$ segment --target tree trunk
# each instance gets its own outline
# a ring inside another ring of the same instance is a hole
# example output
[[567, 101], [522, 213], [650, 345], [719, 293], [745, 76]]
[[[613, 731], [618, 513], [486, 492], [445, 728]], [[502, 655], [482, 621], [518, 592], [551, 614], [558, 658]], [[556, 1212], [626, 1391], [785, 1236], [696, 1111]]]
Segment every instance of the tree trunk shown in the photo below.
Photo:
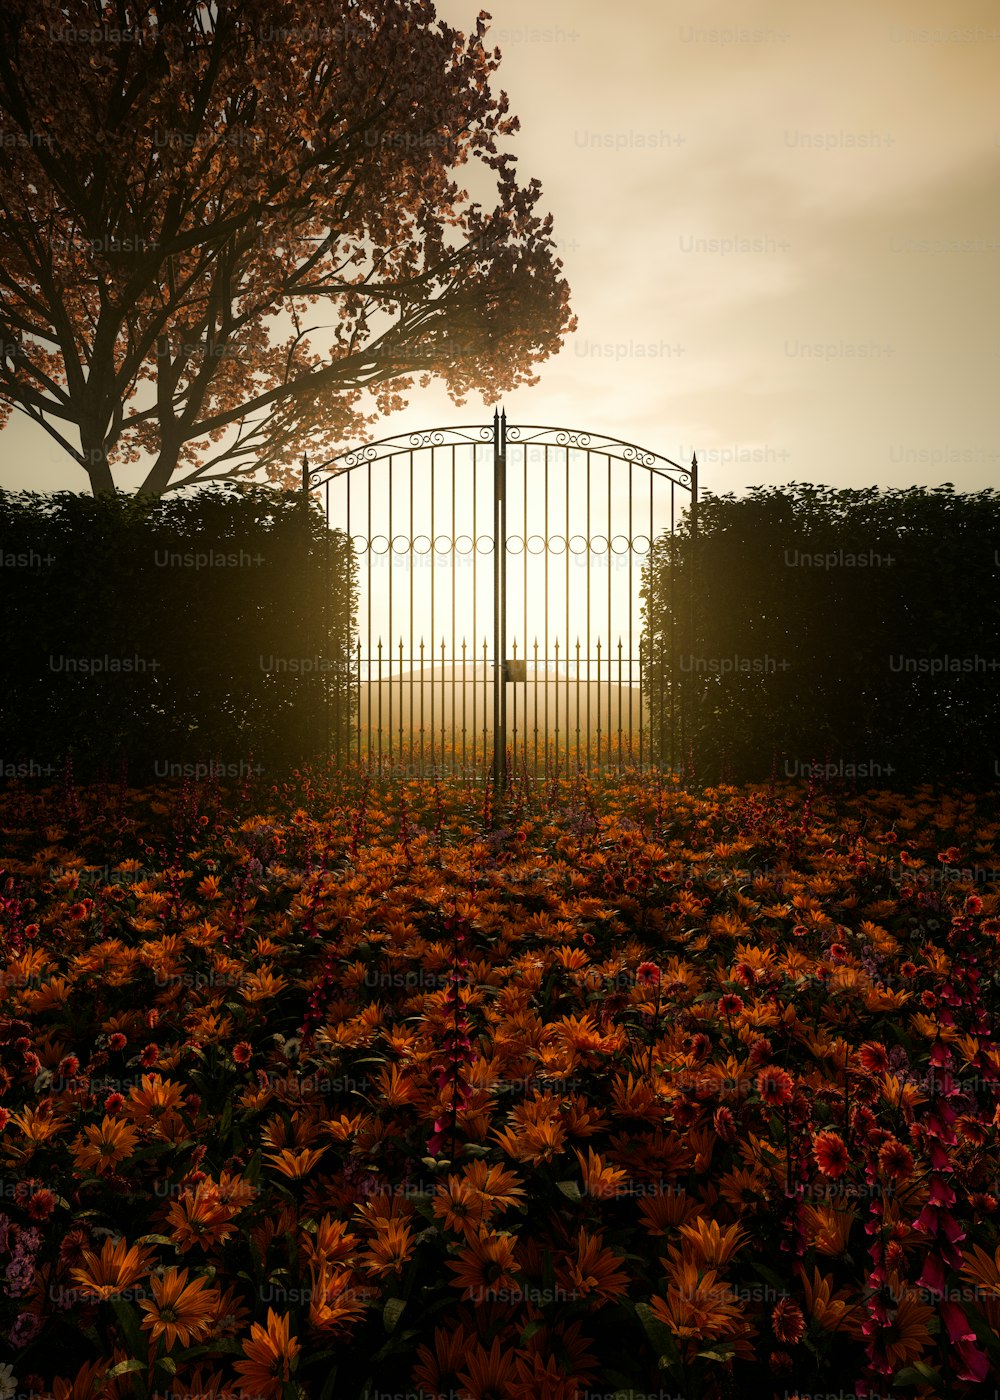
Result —
[[103, 445], [89, 444], [84, 440], [82, 452], [85, 468], [89, 476], [92, 492], [95, 497], [104, 494], [115, 494], [116, 487]]
[[156, 460], [151, 468], [140, 489], [142, 494], [160, 497], [169, 489], [172, 477], [176, 471], [181, 442], [170, 442], [164, 437]]

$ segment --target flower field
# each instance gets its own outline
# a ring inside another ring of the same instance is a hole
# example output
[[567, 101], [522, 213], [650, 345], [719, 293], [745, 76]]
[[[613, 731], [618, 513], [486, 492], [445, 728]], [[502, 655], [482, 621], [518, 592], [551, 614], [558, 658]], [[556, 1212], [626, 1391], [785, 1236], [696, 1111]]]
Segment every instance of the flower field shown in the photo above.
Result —
[[305, 770], [284, 785], [55, 788], [32, 792], [15, 783], [0, 798], [0, 1348], [0, 1396], [279, 1400], [595, 1400], [599, 1397], [975, 1396], [1000, 1372], [1000, 1045], [997, 1040], [999, 820], [994, 796], [926, 791], [856, 795], [797, 784], [686, 792], [675, 780], [632, 776], [516, 783], [503, 800], [472, 784]]

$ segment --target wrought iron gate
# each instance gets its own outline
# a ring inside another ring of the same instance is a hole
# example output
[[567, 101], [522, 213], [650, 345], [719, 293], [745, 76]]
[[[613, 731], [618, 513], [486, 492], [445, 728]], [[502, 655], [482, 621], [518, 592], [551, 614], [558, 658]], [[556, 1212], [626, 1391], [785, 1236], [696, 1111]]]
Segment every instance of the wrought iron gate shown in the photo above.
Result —
[[[323, 492], [328, 527], [344, 529], [362, 562], [349, 753], [343, 755], [339, 725], [336, 756], [387, 762], [393, 772], [492, 771], [498, 787], [505, 786], [511, 763], [535, 778], [566, 768], [649, 767], [653, 759], [648, 698], [643, 693], [642, 633], [636, 625], [638, 559], [647, 556], [658, 533], [676, 530], [679, 490], [697, 519], [697, 456], [687, 467], [626, 441], [573, 429], [510, 425], [499, 411], [490, 426], [434, 429], [390, 437], [346, 451], [312, 469], [303, 458], [303, 490]], [[672, 689], [659, 711], [661, 726], [669, 714], [669, 736], [656, 751], [674, 769], [677, 765]], [[605, 508], [608, 533], [594, 533], [594, 514]], [[491, 510], [492, 533], [479, 533]], [[491, 567], [479, 568], [479, 558], [493, 554]], [[507, 533], [511, 518], [521, 533]]]

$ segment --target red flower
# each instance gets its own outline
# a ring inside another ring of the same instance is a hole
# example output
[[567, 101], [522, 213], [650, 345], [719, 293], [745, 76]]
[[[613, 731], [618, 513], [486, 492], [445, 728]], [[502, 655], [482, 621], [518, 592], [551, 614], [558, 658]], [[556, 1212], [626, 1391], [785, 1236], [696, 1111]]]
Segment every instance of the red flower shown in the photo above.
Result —
[[642, 984], [647, 985], [655, 985], [659, 984], [661, 977], [661, 972], [658, 966], [652, 962], [646, 961], [638, 965], [637, 972], [637, 981]]
[[880, 1042], [866, 1041], [861, 1046], [859, 1050], [859, 1059], [866, 1072], [880, 1075], [887, 1072], [889, 1064], [886, 1049]]
[[772, 1314], [772, 1329], [777, 1340], [784, 1344], [796, 1344], [805, 1333], [805, 1321], [801, 1310], [795, 1302], [787, 1298], [781, 1298], [776, 1304]]
[[127, 1039], [126, 1035], [120, 1032], [115, 1032], [109, 1038], [108, 1045], [111, 1050], [116, 1052], [124, 1049], [127, 1043]]
[[112, 1092], [105, 1101], [104, 1106], [106, 1113], [113, 1115], [121, 1111], [125, 1103], [125, 1098], [121, 1093]]
[[758, 1092], [765, 1103], [771, 1106], [782, 1106], [791, 1102], [794, 1091], [794, 1084], [790, 1074], [776, 1066], [768, 1066], [759, 1071], [756, 1078], [756, 1084]]
[[912, 1174], [914, 1162], [913, 1156], [909, 1149], [895, 1138], [889, 1138], [882, 1146], [879, 1151], [879, 1164], [886, 1175], [895, 1181], [906, 1181]]
[[153, 1066], [158, 1062], [160, 1054], [160, 1050], [157, 1044], [151, 1042], [144, 1049], [140, 1057], [140, 1063], [145, 1068], [149, 1068]]
[[233, 1057], [237, 1064], [244, 1065], [248, 1064], [252, 1055], [252, 1048], [248, 1042], [244, 1041], [239, 1041], [233, 1048]]
[[732, 1143], [736, 1137], [736, 1126], [734, 1117], [730, 1110], [724, 1106], [720, 1106], [715, 1112], [713, 1118], [713, 1124], [715, 1131], [721, 1140], [726, 1143]]
[[726, 993], [718, 1000], [718, 1009], [721, 1014], [725, 1014], [731, 1016], [739, 1015], [744, 1009], [744, 1003], [742, 999], [738, 994], [732, 993]]
[[843, 1175], [849, 1163], [849, 1157], [845, 1144], [839, 1134], [830, 1130], [824, 1130], [813, 1137], [813, 1154], [820, 1171], [829, 1178], [836, 1179]]
[[44, 1188], [33, 1193], [28, 1202], [28, 1213], [33, 1220], [44, 1221], [53, 1213], [56, 1203], [56, 1196], [52, 1191]]

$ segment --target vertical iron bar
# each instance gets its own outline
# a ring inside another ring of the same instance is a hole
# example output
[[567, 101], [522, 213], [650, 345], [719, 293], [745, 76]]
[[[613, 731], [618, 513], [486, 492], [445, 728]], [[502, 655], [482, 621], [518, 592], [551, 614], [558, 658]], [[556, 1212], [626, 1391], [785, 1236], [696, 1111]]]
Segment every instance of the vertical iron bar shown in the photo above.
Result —
[[484, 782], [485, 782], [488, 770], [487, 763], [487, 731], [488, 697], [487, 689], [488, 683], [488, 665], [487, 640], [484, 633], [483, 660], [483, 760]]
[[430, 757], [432, 773], [435, 771], [434, 747], [435, 741], [435, 716], [434, 635], [435, 582], [436, 570], [436, 551], [434, 497], [436, 454], [433, 444], [430, 448], [431, 466], [430, 511], [430, 526], [431, 548], [429, 556], [431, 561], [430, 622]]
[[[513, 711], [512, 743], [513, 763], [514, 770], [516, 773], [517, 763], [518, 708], [517, 701], [517, 683], [516, 678], [512, 685]], [[517, 639], [515, 634], [512, 645], [512, 659], [514, 663], [513, 669], [516, 677], [517, 645]]]
[[446, 672], [446, 644], [444, 635], [442, 635], [441, 652], [442, 676], [441, 730], [441, 769], [445, 772], [446, 762], [445, 758], [446, 748], [445, 734], [446, 730], [445, 698], [444, 679]]
[[390, 769], [392, 764], [393, 748], [392, 722], [393, 718], [392, 665], [391, 637], [393, 618], [392, 600], [393, 592], [393, 565], [392, 508], [392, 485], [394, 458], [390, 455], [388, 463], [389, 472], [388, 491], [388, 523], [387, 527], [388, 543], [387, 557], [389, 576], [388, 603], [388, 660], [389, 666], [388, 689], [388, 757]]
[[[402, 633], [399, 642], [399, 666], [400, 670], [399, 679], [400, 690], [399, 703], [399, 761], [401, 768], [405, 767], [403, 757], [403, 698], [404, 682], [403, 678], [404, 656], [404, 647]], [[412, 586], [412, 574], [411, 576], [411, 588]]]
[[462, 768], [463, 778], [467, 776], [467, 754], [466, 743], [467, 709], [466, 705], [467, 695], [467, 643], [463, 635], [462, 646], [462, 669], [463, 673], [462, 688], [463, 711], [462, 718]]
[[[650, 550], [653, 550], [653, 472], [650, 472]], [[664, 697], [664, 685], [662, 685], [662, 665], [660, 671], [660, 767], [662, 767], [662, 697]], [[653, 755], [653, 702], [650, 698], [650, 760]], [[653, 661], [654, 649], [650, 647], [650, 661]]]
[[414, 740], [415, 718], [414, 691], [415, 650], [414, 645], [414, 602], [416, 558], [414, 546], [414, 503], [413, 466], [414, 452], [412, 447], [409, 452], [410, 537], [408, 556], [409, 562], [410, 590], [409, 628], [408, 643], [410, 668], [409, 685], [409, 768], [412, 775], [414, 768]]
[[570, 496], [569, 467], [569, 448], [565, 447], [566, 467], [565, 481], [566, 517], [566, 536], [565, 543], [566, 565], [566, 620], [565, 651], [567, 672], [566, 685], [566, 733], [567, 745], [566, 762], [567, 774], [571, 768], [570, 745], [570, 686], [569, 667], [570, 645], [569, 641], [570, 619], [570, 609], [569, 605], [570, 593], [570, 521], [569, 502]]
[[533, 662], [534, 674], [533, 694], [534, 698], [534, 749], [533, 776], [537, 781], [538, 775], [538, 640], [536, 635], [534, 642]]
[[[591, 528], [591, 454], [588, 448], [586, 455], [586, 497], [587, 501], [586, 520], [586, 628], [585, 635], [587, 674], [586, 705], [586, 739], [587, 771], [590, 775], [591, 751], [591, 690], [590, 673], [591, 615], [591, 583], [592, 561]], [[577, 654], [577, 706], [579, 714], [579, 639], [578, 637]], [[578, 733], [578, 767], [579, 765], [579, 731]]]
[[629, 745], [630, 765], [633, 761], [633, 702], [634, 698], [633, 685], [634, 640], [633, 635], [634, 591], [633, 571], [634, 561], [632, 503], [634, 462], [629, 462], [628, 514], [629, 558], [629, 680], [630, 687], [628, 727], [629, 731]]
[[[556, 777], [559, 772], [559, 637], [556, 637], [556, 748], [555, 752], [556, 758]], [[546, 735], [546, 743], [548, 743], [548, 735]]]
[[360, 768], [362, 749], [362, 739], [361, 714], [362, 710], [361, 699], [361, 659], [362, 651], [360, 635], [357, 642], [357, 710], [358, 714], [357, 727], [357, 762]]
[[[698, 534], [698, 465], [696, 453], [693, 451], [691, 469], [691, 571], [690, 594], [690, 627], [692, 651], [697, 652], [696, 621], [696, 612], [695, 603], [697, 583], [696, 570], [699, 545]], [[693, 736], [695, 713], [692, 705], [688, 721], [689, 743], [693, 765], [694, 761], [693, 744]]]
[[[527, 619], [528, 570], [527, 529], [528, 524], [527, 509], [527, 461], [528, 449], [526, 444], [522, 446], [523, 462], [523, 527], [522, 531], [523, 545], [523, 646], [525, 673], [524, 695], [524, 726], [523, 747], [525, 767], [527, 762]], [[515, 763], [516, 761], [516, 744], [515, 746]]]
[[[608, 618], [608, 651], [607, 655], [608, 673], [608, 766], [610, 770], [612, 759], [611, 750], [612, 728], [612, 695], [613, 691], [611, 666], [612, 626], [612, 483], [611, 457], [609, 453], [608, 460]], [[600, 706], [600, 692], [598, 688], [598, 703]], [[619, 709], [621, 697], [619, 688]], [[600, 754], [597, 761], [600, 768]], [[600, 683], [600, 674], [597, 679]]]
[[[368, 562], [368, 678], [367, 682], [368, 690], [368, 767], [371, 767], [371, 462], [368, 462], [368, 546], [366, 551]], [[381, 679], [379, 692], [381, 697]]]
[[[601, 715], [600, 692], [601, 658], [601, 640], [599, 635], [596, 642], [597, 680], [597, 728], [596, 732], [597, 744], [597, 772], [600, 773], [601, 735]], [[589, 760], [590, 743], [588, 734], [588, 764]], [[589, 673], [589, 657], [588, 659], [588, 675]], [[609, 644], [609, 657], [610, 655], [610, 642]]]
[[575, 662], [577, 683], [576, 688], [576, 759], [577, 771], [581, 770], [580, 751], [580, 688], [579, 684], [580, 662], [580, 639], [578, 634], [576, 645], [576, 658]]
[[495, 590], [494, 607], [494, 774], [495, 790], [499, 794], [504, 791], [506, 784], [506, 532], [505, 505], [506, 465], [506, 418], [495, 412], [494, 419], [494, 534], [495, 538], [494, 583]]
[[638, 647], [639, 657], [639, 772], [643, 772], [643, 741], [644, 721], [643, 710], [643, 671], [642, 667], [643, 655], [643, 633], [640, 632]]
[[[544, 649], [543, 666], [545, 679], [544, 684], [544, 725], [546, 761], [545, 765], [547, 777], [548, 769], [549, 739], [549, 690], [550, 686], [548, 669], [549, 661], [549, 504], [548, 496], [549, 448], [547, 443], [544, 447], [543, 475], [544, 479], [544, 588], [545, 608], [543, 642]], [[558, 724], [558, 689], [556, 695], [556, 720]]]
[[670, 688], [670, 723], [671, 727], [670, 764], [672, 770], [676, 772], [675, 751], [675, 738], [677, 731], [677, 719], [680, 718], [680, 742], [683, 747], [684, 725], [682, 716], [676, 716], [675, 695], [677, 684], [677, 675], [675, 631], [676, 612], [675, 575], [676, 547], [677, 543], [675, 529], [675, 484], [671, 479], [670, 489], [671, 524], [670, 557]]
[[455, 444], [451, 446], [452, 481], [452, 505], [451, 556], [452, 591], [452, 646], [451, 650], [452, 680], [451, 696], [452, 700], [451, 723], [452, 745], [452, 770], [457, 748], [456, 740], [457, 720], [456, 689], [457, 650], [456, 643], [456, 572], [458, 566], [456, 508], [456, 477]]
[[[618, 710], [618, 772], [620, 776], [622, 769], [622, 694], [622, 638], [620, 634], [618, 646], [618, 695], [619, 699]], [[631, 705], [631, 686], [630, 688], [630, 707]]]
[[477, 701], [478, 693], [475, 675], [476, 660], [475, 635], [478, 625], [476, 582], [477, 576], [478, 548], [477, 523], [478, 466], [476, 446], [473, 450], [473, 515], [472, 536], [473, 540], [472, 619], [473, 644], [472, 667], [472, 726], [473, 768], [478, 769], [478, 756]]
[[378, 753], [379, 771], [381, 775], [382, 759], [382, 658], [382, 640], [380, 635], [378, 643], [378, 718], [379, 722], [378, 733]]
[[420, 697], [420, 765], [421, 777], [425, 776], [424, 758], [425, 714], [424, 708], [425, 700], [424, 670], [425, 660], [425, 643], [422, 635], [420, 642], [420, 670], [421, 674]]

